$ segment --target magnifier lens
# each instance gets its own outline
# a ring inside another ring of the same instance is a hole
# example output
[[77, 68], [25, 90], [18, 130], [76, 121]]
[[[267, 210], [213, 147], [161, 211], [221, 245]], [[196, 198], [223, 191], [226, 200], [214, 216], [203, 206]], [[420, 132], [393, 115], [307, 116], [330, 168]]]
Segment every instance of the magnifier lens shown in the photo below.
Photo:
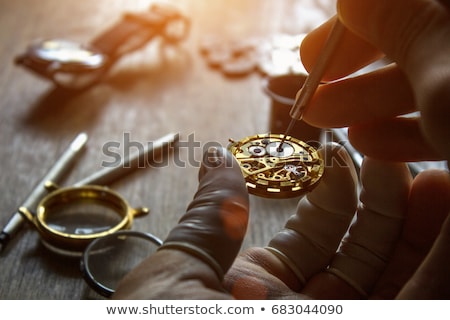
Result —
[[102, 295], [108, 297], [113, 294], [118, 283], [124, 276], [146, 258], [153, 254], [162, 243], [159, 239], [150, 234], [126, 230], [128, 231], [119, 231], [115, 233], [95, 240], [87, 247], [82, 257], [81, 266], [85, 279], [92, 288]]
[[54, 204], [50, 207], [47, 207], [44, 222], [51, 228], [57, 231], [69, 234], [80, 235], [90, 235], [106, 231], [112, 228], [121, 222], [123, 218], [123, 209], [117, 208], [110, 203], [103, 201], [79, 198], [77, 201], [73, 201], [60, 204]]

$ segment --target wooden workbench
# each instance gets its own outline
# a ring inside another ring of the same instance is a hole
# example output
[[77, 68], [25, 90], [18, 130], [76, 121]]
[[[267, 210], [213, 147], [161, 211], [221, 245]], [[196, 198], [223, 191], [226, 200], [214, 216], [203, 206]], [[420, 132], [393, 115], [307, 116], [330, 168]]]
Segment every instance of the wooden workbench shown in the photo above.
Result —
[[[14, 57], [23, 51], [32, 40], [39, 38], [63, 38], [86, 43], [100, 32], [119, 20], [124, 11], [145, 11], [151, 1], [103, 0], [91, 1], [61, 0], [0, 0], [0, 110], [1, 114], [0, 137], [0, 226], [4, 224], [79, 131], [89, 134], [87, 149], [62, 184], [68, 185], [100, 169], [103, 161], [107, 160], [103, 147], [110, 141], [120, 142], [122, 153], [135, 150], [123, 150], [125, 135], [132, 141], [146, 144], [170, 132], [178, 133], [185, 146], [168, 156], [167, 165], [156, 168], [142, 168], [127, 175], [110, 187], [122, 194], [132, 206], [148, 206], [151, 210], [150, 216], [136, 219], [132, 229], [150, 232], [163, 239], [177, 222], [196, 191], [198, 169], [204, 146], [212, 142], [226, 146], [229, 138], [238, 139], [268, 130], [270, 100], [262, 91], [262, 75], [255, 73], [236, 79], [230, 79], [209, 68], [199, 51], [199, 43], [206, 34], [215, 34], [225, 38], [268, 37], [277, 33], [305, 33], [332, 14], [335, 1], [285, 0], [195, 0], [173, 1], [191, 20], [191, 31], [187, 39], [176, 49], [169, 50], [163, 58], [153, 44], [122, 59], [99, 85], [77, 95], [63, 94], [50, 83], [13, 64]], [[27, 224], [0, 256], [0, 299], [95, 299], [100, 298], [86, 284], [79, 273], [79, 260], [55, 255], [43, 246], [36, 231]], [[251, 196], [251, 218], [244, 247], [265, 245], [273, 234], [282, 227], [288, 216], [292, 214], [298, 199], [284, 200], [263, 199]], [[189, 137], [200, 145], [188, 144]]]

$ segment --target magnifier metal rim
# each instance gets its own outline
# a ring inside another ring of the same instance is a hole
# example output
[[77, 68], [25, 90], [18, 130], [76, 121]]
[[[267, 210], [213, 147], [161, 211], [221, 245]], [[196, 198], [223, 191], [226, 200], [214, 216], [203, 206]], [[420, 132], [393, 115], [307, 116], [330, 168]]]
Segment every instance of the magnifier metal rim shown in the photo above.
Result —
[[80, 261], [80, 268], [84, 278], [88, 285], [98, 293], [106, 297], [110, 297], [115, 291], [96, 280], [91, 271], [88, 264], [89, 254], [92, 249], [99, 241], [103, 241], [109, 237], [130, 236], [137, 237], [149, 240], [158, 246], [161, 246], [163, 242], [158, 238], [150, 233], [146, 233], [137, 231], [129, 230], [122, 230], [97, 239], [93, 241], [88, 245], [83, 253], [82, 257]]
[[[42, 199], [38, 206], [37, 212], [35, 218], [36, 225], [44, 240], [53, 246], [63, 249], [74, 250], [82, 250], [93, 240], [97, 238], [106, 236], [119, 230], [129, 228], [133, 220], [133, 210], [125, 199], [121, 195], [106, 187], [100, 186], [89, 185], [85, 186], [63, 188], [52, 192]], [[47, 207], [61, 201], [61, 203], [73, 201], [78, 198], [83, 199], [100, 200], [104, 202], [109, 202], [117, 208], [117, 213], [121, 215], [122, 219], [119, 223], [107, 230], [102, 232], [85, 235], [79, 235], [61, 232], [50, 227], [45, 220], [46, 208]]]

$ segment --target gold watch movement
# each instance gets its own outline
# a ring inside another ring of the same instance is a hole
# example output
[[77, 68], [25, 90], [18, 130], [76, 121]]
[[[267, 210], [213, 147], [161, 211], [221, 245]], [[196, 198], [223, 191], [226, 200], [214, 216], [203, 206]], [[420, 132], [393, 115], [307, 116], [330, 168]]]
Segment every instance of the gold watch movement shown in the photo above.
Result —
[[249, 193], [262, 197], [275, 198], [290, 198], [300, 196], [316, 187], [322, 176], [324, 171], [324, 162], [321, 156], [315, 148], [302, 141], [288, 135], [281, 146], [284, 135], [280, 134], [259, 134], [254, 136], [246, 137], [239, 141], [235, 141], [231, 139], [227, 149], [234, 155], [239, 164], [246, 182]]

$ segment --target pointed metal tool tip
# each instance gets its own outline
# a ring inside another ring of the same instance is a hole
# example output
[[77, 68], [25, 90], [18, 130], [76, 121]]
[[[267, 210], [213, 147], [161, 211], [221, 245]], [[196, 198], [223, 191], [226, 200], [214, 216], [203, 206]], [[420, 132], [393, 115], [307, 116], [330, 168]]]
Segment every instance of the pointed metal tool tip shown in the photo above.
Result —
[[9, 237], [5, 232], [1, 232], [0, 235], [0, 254], [4, 250], [6, 246], [8, 241], [9, 241]]

